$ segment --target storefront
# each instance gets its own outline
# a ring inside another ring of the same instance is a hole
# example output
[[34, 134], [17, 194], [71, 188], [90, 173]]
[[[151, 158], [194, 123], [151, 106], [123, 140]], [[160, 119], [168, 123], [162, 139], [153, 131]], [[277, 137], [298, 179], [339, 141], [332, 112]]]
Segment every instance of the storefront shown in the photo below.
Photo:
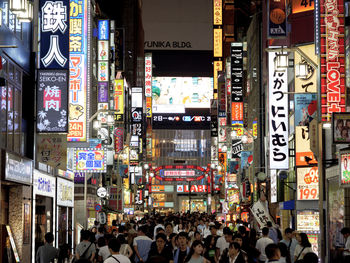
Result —
[[0, 218], [1, 222], [0, 235], [0, 262], [8, 261], [13, 262], [30, 262], [31, 248], [31, 216], [32, 178], [33, 168], [32, 161], [11, 153], [1, 151], [0, 166], [1, 167], [0, 174]]
[[[55, 233], [56, 225], [55, 223], [56, 219], [56, 211], [55, 207], [56, 201], [56, 178], [38, 170], [34, 170], [33, 183], [33, 210], [32, 223], [33, 221], [32, 231], [33, 235], [32, 236], [32, 262], [35, 262], [35, 255], [37, 250], [40, 246], [44, 244], [44, 237], [47, 232]], [[55, 235], [55, 240], [57, 240], [57, 235]]]
[[73, 231], [74, 221], [74, 181], [61, 178], [57, 176], [57, 193], [56, 228], [57, 229], [56, 234], [56, 245], [59, 247], [64, 244], [68, 244], [70, 248], [74, 249], [73, 248], [73, 239], [74, 235]]

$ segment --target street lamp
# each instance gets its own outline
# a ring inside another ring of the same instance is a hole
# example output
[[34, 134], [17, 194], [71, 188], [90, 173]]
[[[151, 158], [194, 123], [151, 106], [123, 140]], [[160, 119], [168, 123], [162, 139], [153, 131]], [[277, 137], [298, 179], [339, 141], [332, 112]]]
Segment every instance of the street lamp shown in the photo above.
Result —
[[300, 62], [302, 63], [298, 63], [295, 67], [295, 73], [297, 78], [303, 79], [307, 78], [308, 74], [308, 64], [305, 62]]
[[277, 53], [275, 58], [274, 61], [275, 70], [278, 71], [284, 71], [288, 68], [288, 64], [289, 60], [288, 59], [288, 54], [284, 53]]

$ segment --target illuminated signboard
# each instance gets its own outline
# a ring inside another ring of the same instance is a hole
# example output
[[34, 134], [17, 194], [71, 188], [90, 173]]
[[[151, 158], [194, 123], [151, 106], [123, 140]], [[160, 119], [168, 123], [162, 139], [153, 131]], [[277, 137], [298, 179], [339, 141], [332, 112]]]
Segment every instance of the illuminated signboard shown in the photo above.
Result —
[[234, 204], [238, 204], [240, 202], [239, 195], [239, 189], [228, 189], [227, 192], [227, 200], [229, 203], [229, 207], [230, 207]]
[[146, 54], [145, 55], [145, 96], [148, 97], [152, 97], [152, 54], [148, 53]]
[[98, 61], [98, 81], [109, 81], [109, 65], [108, 61]]
[[193, 170], [168, 170], [164, 171], [164, 176], [178, 177], [185, 176], [195, 176], [195, 171]]
[[[298, 93], [316, 93], [317, 91], [317, 72], [298, 52], [294, 52], [294, 56], [295, 76], [294, 80], [295, 92]], [[308, 45], [298, 46], [298, 49], [302, 52], [308, 55], [309, 59], [311, 59], [317, 66], [317, 56], [315, 53], [315, 44], [312, 44]], [[297, 72], [296, 67], [301, 63], [305, 63], [308, 65], [307, 70], [307, 74], [305, 78], [303, 78], [297, 77]]]
[[320, 231], [320, 224], [319, 226], [320, 221], [319, 216], [319, 211], [305, 210], [303, 211], [297, 211], [297, 231], [303, 231], [301, 232], [307, 231], [305, 232], [314, 231]]
[[214, 57], [222, 57], [223, 53], [222, 46], [222, 29], [218, 28], [214, 28], [214, 34], [213, 38], [214, 40], [213, 47], [214, 53]]
[[[207, 185], [191, 185], [191, 192], [201, 193], [203, 192], [207, 192]], [[180, 193], [188, 193], [189, 191], [189, 185], [185, 185], [187, 184], [183, 185], [177, 185], [177, 192]]]
[[98, 23], [98, 40], [109, 40], [109, 20], [99, 20]]
[[296, 153], [295, 156], [295, 160], [296, 166], [306, 166], [314, 164], [317, 164], [317, 161], [314, 155], [310, 148], [309, 129], [307, 126], [296, 126], [295, 129], [295, 149]]
[[97, 173], [106, 172], [106, 154], [105, 150], [89, 148], [75, 148], [75, 152], [74, 157], [75, 158], [74, 165], [74, 171], [79, 172], [84, 172]]
[[123, 149], [124, 135], [124, 128], [120, 127], [114, 129], [114, 146], [115, 154], [119, 154]]
[[270, 170], [270, 178], [271, 182], [270, 183], [271, 187], [270, 194], [271, 198], [271, 203], [276, 203], [277, 201], [277, 170]]
[[[218, 88], [218, 72], [221, 71], [222, 71], [223, 67], [223, 62], [221, 61], [214, 61], [213, 78], [213, 86], [214, 90], [217, 90]], [[217, 99], [217, 92], [214, 92], [213, 99]]]
[[[243, 43], [231, 43], [231, 95], [231, 99], [232, 103], [243, 102]], [[244, 120], [242, 119], [232, 119], [235, 120]], [[242, 114], [243, 116], [243, 112], [242, 110]]]
[[68, 97], [67, 91], [68, 85], [68, 74], [67, 70], [39, 70], [38, 73], [37, 102], [37, 128], [38, 132], [67, 132], [68, 126], [67, 121], [68, 121], [67, 117], [68, 111], [67, 103]]
[[349, 144], [350, 142], [350, 135], [349, 137], [350, 131], [350, 127], [349, 129], [350, 121], [350, 114], [348, 113], [333, 113], [332, 127], [333, 131], [333, 142], [336, 144]]
[[269, 147], [270, 151], [269, 155], [270, 159], [270, 169], [288, 169], [289, 165], [288, 131], [288, 113], [289, 115], [288, 106], [288, 95], [285, 94], [288, 92], [288, 85], [287, 72], [286, 70], [278, 72], [275, 71], [274, 62], [277, 56], [275, 52], [269, 52], [269, 111], [269, 129], [270, 133], [269, 140]]
[[152, 185], [151, 187], [151, 191], [154, 192], [173, 192], [174, 190], [174, 185]]
[[292, 0], [292, 13], [299, 13], [307, 11], [311, 11], [314, 10], [314, 5], [315, 0]]
[[243, 102], [232, 102], [231, 112], [232, 124], [233, 126], [236, 122], [237, 121], [243, 121]]
[[74, 182], [73, 182], [59, 178], [57, 178], [57, 204], [61, 206], [69, 207], [73, 207], [74, 205]]
[[306, 167], [304, 168], [297, 168], [297, 200], [317, 200], [319, 199], [318, 168], [316, 167]]
[[295, 114], [295, 124], [298, 126], [309, 126], [309, 123], [316, 117], [317, 111], [317, 101], [316, 94], [308, 93], [304, 93], [306, 94], [295, 94], [294, 98]]
[[68, 6], [69, 0], [53, 1], [40, 0], [39, 7], [41, 19], [40, 28], [40, 68], [61, 69], [68, 69], [68, 62], [69, 52], [68, 48], [69, 36], [69, 29], [68, 14], [69, 8]]
[[322, 32], [328, 32], [321, 35], [321, 107], [322, 121], [331, 121], [331, 116], [333, 112], [345, 112], [345, 58], [344, 35], [344, 25], [345, 21], [344, 8], [344, 0], [320, 0], [321, 21], [320, 26], [322, 28]]
[[287, 26], [286, 5], [286, 0], [269, 0], [268, 3], [268, 12], [269, 10], [268, 17], [268, 38], [282, 38], [287, 36]]
[[214, 17], [213, 22], [214, 25], [222, 25], [223, 20], [222, 13], [222, 0], [214, 0], [213, 3], [213, 13]]
[[148, 118], [152, 118], [152, 97], [146, 97], [146, 117]]
[[70, 141], [86, 141], [87, 127], [87, 109], [86, 105], [87, 95], [87, 77], [88, 70], [87, 68], [88, 60], [87, 62], [88, 50], [88, 15], [90, 15], [88, 1], [84, 0], [70, 0], [70, 16], [69, 41], [70, 63], [69, 99], [69, 132], [67, 140]]
[[109, 58], [109, 41], [98, 41], [98, 60], [100, 61], [104, 60], [108, 60]]
[[117, 113], [118, 114], [124, 114], [124, 80], [118, 79], [119, 80], [115, 80], [114, 89], [114, 106]]
[[186, 109], [186, 113], [182, 114], [166, 114], [152, 113], [152, 129], [180, 129], [184, 130], [188, 129], [192, 130], [201, 129], [210, 130], [210, 123], [211, 119], [210, 114], [210, 109]]
[[107, 103], [109, 102], [108, 89], [108, 82], [98, 82], [98, 103]]
[[350, 184], [350, 153], [342, 153], [340, 156], [340, 185], [343, 186], [349, 186]]

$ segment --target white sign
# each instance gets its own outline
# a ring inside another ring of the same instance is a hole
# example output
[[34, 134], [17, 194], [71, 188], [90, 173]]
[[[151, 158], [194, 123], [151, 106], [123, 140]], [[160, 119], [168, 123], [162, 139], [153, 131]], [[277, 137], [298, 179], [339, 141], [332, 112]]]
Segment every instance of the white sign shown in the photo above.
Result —
[[164, 176], [174, 177], [181, 176], [195, 176], [195, 171], [193, 170], [168, 170], [164, 171]]
[[297, 211], [297, 231], [320, 231], [320, 227], [319, 212], [317, 211], [307, 210], [303, 210], [305, 211]]
[[252, 213], [254, 216], [260, 227], [261, 228], [265, 227], [268, 221], [273, 222], [266, 208], [263, 203], [260, 200], [255, 203], [254, 203], [253, 207], [250, 208]]
[[34, 194], [39, 195], [55, 198], [56, 190], [55, 178], [46, 174], [43, 173], [37, 170], [34, 170], [33, 185], [33, 190]]
[[107, 189], [103, 187], [101, 187], [97, 189], [97, 196], [101, 197], [102, 198], [106, 197], [107, 193]]
[[276, 203], [277, 201], [277, 171], [275, 170], [270, 170], [271, 188], [271, 203]]
[[[207, 185], [191, 185], [191, 192], [207, 192]], [[177, 192], [179, 193], [183, 192], [188, 193], [189, 191], [189, 186], [187, 185], [177, 185]]]
[[297, 200], [317, 200], [319, 199], [319, 195], [318, 174], [318, 167], [308, 167], [304, 168], [297, 168]]
[[57, 205], [68, 207], [74, 207], [74, 182], [59, 178], [57, 178]]
[[269, 116], [269, 149], [270, 169], [289, 169], [289, 163], [288, 132], [288, 117], [289, 113], [288, 108], [288, 95], [285, 93], [288, 92], [288, 85], [287, 70], [276, 72], [274, 60], [278, 58], [277, 57], [276, 53], [270, 51], [269, 56], [269, 110], [268, 108]]

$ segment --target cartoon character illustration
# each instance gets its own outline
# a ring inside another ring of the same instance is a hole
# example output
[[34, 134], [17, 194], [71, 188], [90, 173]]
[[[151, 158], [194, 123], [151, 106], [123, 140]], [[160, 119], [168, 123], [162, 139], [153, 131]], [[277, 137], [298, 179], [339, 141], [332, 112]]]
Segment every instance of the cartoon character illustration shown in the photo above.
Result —
[[84, 115], [83, 114], [83, 106], [76, 104], [69, 104], [69, 119], [72, 120], [78, 120], [80, 116]]

